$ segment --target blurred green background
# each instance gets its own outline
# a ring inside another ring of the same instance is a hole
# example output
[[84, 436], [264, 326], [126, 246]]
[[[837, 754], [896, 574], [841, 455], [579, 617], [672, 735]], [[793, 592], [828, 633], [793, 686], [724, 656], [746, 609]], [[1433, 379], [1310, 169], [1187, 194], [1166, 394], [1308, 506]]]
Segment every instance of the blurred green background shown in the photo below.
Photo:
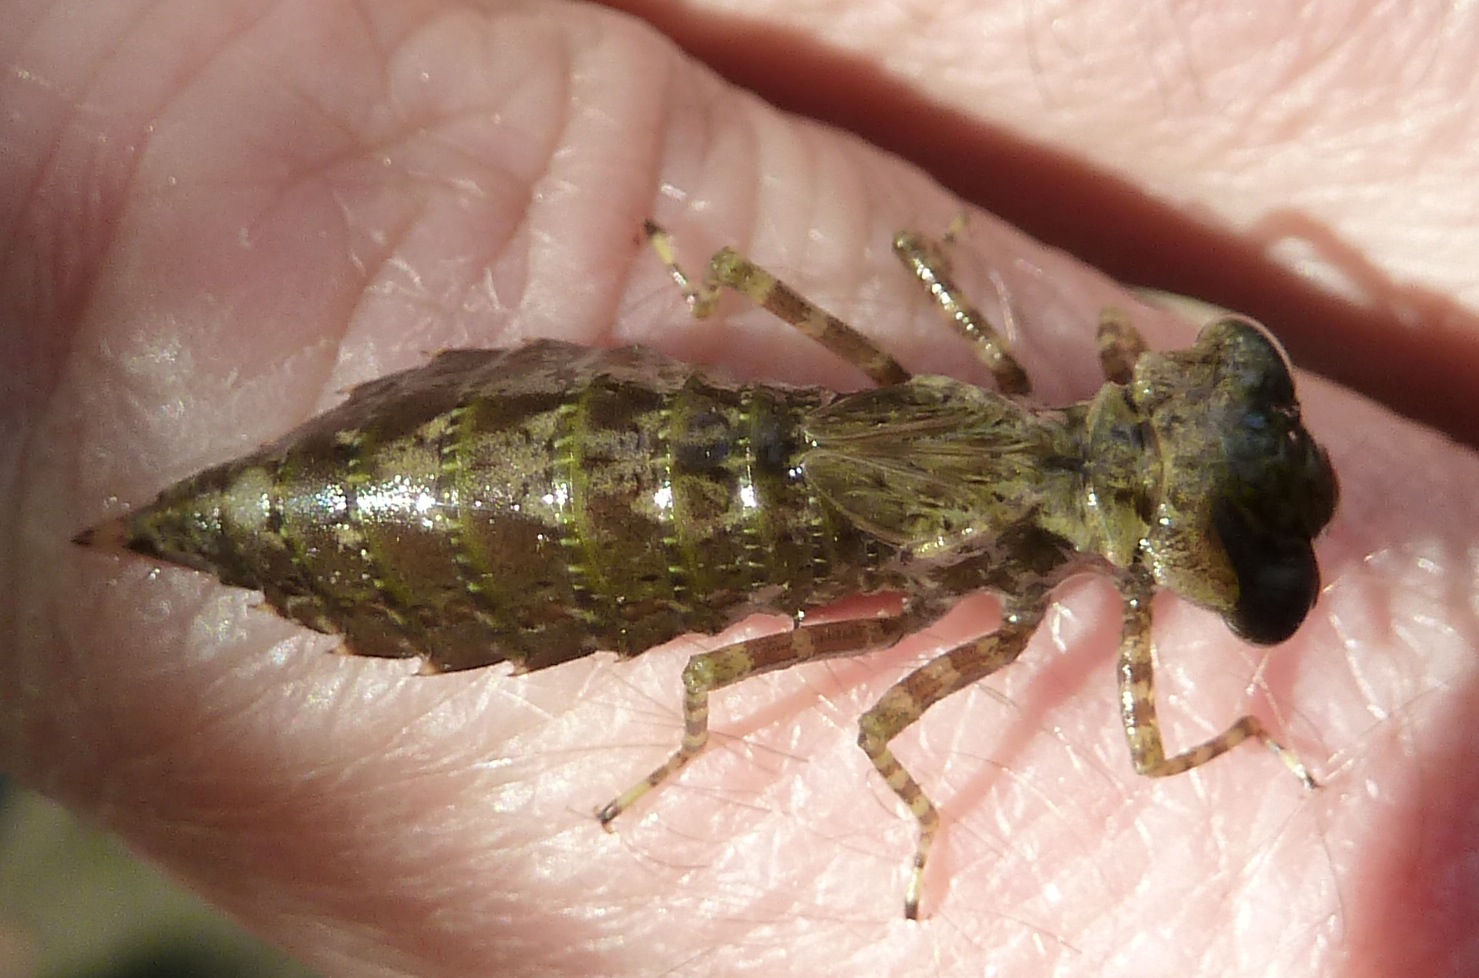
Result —
[[56, 804], [0, 780], [0, 978], [313, 978], [314, 973], [244, 933], [242, 929], [148, 865], [127, 853], [119, 844], [77, 820]]

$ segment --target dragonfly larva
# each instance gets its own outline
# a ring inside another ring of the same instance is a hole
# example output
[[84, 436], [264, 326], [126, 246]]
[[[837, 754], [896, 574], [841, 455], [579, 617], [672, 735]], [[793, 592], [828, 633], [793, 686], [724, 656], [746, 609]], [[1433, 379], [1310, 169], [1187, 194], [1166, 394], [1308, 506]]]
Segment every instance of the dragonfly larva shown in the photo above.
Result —
[[[867, 373], [879, 386], [847, 395], [816, 387], [723, 383], [646, 348], [595, 349], [546, 340], [510, 350], [458, 350], [355, 389], [344, 402], [259, 451], [178, 482], [149, 505], [79, 535], [78, 542], [119, 547], [216, 574], [224, 583], [261, 590], [280, 613], [315, 630], [338, 634], [359, 655], [420, 658], [430, 672], [510, 662], [520, 671], [541, 669], [603, 649], [630, 656], [689, 632], [715, 632], [760, 610], [793, 614], [795, 628], [694, 656], [684, 670], [684, 738], [667, 761], [597, 813], [604, 825], [678, 771], [706, 745], [709, 694], [762, 671], [883, 648], [939, 618], [962, 596], [991, 589], [1004, 600], [998, 629], [946, 651], [900, 680], [860, 720], [859, 745], [919, 824], [904, 910], [917, 917], [924, 867], [938, 823], [936, 809], [888, 745], [934, 703], [1015, 660], [1041, 621], [1059, 582], [1084, 569], [1109, 574], [1124, 601], [1118, 670], [1122, 722], [1135, 768], [1149, 777], [1187, 772], [1251, 737], [1268, 746], [1307, 787], [1316, 783], [1298, 758], [1248, 715], [1204, 743], [1168, 756], [1155, 715], [1150, 598], [1159, 585], [1217, 613], [1238, 636], [1263, 645], [1286, 640], [1306, 617], [1320, 586], [1312, 540], [1333, 516], [1338, 486], [1328, 458], [1303, 427], [1287, 359], [1261, 326], [1233, 316], [1210, 323], [1184, 352], [1149, 352], [1122, 314], [1101, 316], [1098, 351], [1108, 381], [1091, 400], [1050, 411], [1021, 403], [1029, 381], [996, 330], [957, 293], [942, 244], [908, 233], [895, 239], [896, 253], [993, 372], [999, 392], [940, 376], [911, 377], [889, 354], [731, 249], [717, 252], [697, 285], [681, 269], [667, 234], [650, 222], [645, 232], [697, 316], [708, 315], [724, 289], [739, 291]], [[804, 612], [848, 595], [892, 592], [904, 598], [895, 616], [807, 623]]]

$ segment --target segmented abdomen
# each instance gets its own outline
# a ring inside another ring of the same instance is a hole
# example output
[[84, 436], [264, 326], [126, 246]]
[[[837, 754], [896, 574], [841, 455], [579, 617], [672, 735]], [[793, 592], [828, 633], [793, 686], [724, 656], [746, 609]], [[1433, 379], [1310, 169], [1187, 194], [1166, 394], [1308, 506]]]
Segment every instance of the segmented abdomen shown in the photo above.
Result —
[[218, 574], [227, 583], [260, 589], [283, 614], [315, 629], [344, 634], [352, 652], [378, 656], [423, 656], [438, 669], [472, 668], [506, 659], [535, 670], [602, 648], [631, 655], [688, 631], [714, 631], [756, 609], [789, 611], [865, 587], [877, 548], [807, 491], [799, 465], [798, 424], [805, 413], [833, 396], [824, 390], [721, 384], [694, 373], [690, 367], [641, 348], [599, 350], [543, 340], [515, 350], [447, 351], [427, 365], [363, 385], [339, 406], [257, 453], [186, 479], [125, 521], [126, 546]]

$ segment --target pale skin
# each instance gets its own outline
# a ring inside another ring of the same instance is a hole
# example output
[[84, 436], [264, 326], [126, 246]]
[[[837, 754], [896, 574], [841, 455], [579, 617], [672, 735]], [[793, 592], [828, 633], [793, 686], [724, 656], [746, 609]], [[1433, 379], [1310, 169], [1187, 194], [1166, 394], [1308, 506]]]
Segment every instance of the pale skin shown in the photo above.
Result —
[[[640, 342], [754, 377], [860, 385], [859, 373], [758, 311], [695, 325], [636, 233], [644, 217], [660, 218], [695, 256], [734, 243], [861, 328], [912, 369], [990, 378], [899, 272], [886, 244], [900, 227], [947, 224], [966, 204], [862, 143], [769, 110], [694, 67], [647, 29], [591, 9], [285, 5], [260, 11], [227, 4], [62, 17], [59, 5], [9, 3], [6, 64], [5, 326], [3, 517], [0, 768], [105, 825], [327, 975], [640, 974], [1064, 974], [1456, 974], [1479, 888], [1466, 873], [1473, 689], [1474, 454], [1332, 385], [1302, 377], [1302, 402], [1342, 477], [1342, 510], [1318, 548], [1328, 589], [1301, 632], [1277, 650], [1250, 650], [1210, 617], [1169, 601], [1158, 623], [1165, 736], [1184, 749], [1253, 711], [1291, 742], [1326, 787], [1309, 794], [1268, 754], [1245, 746], [1196, 773], [1155, 781], [1134, 774], [1118, 723], [1112, 664], [1120, 617], [1104, 585], [1071, 584], [1019, 663], [941, 705], [894, 745], [943, 813], [920, 923], [899, 919], [913, 826], [856, 746], [856, 718], [911, 667], [999, 618], [993, 604], [974, 605], [898, 651], [762, 676], [714, 696], [710, 751], [606, 835], [591, 812], [669, 753], [682, 728], [678, 671], [700, 644], [684, 640], [628, 663], [596, 658], [523, 678], [486, 671], [423, 679], [397, 663], [349, 660], [212, 581], [75, 551], [67, 538], [120, 503], [144, 501], [171, 479], [280, 435], [356, 382], [420, 361], [437, 348], [552, 335], [594, 343]], [[1164, 210], [1117, 207], [1092, 171], [1063, 170], [1086, 237], [1124, 239], [1126, 213], [1169, 253], [1220, 254], [1227, 282], [1276, 280], [1259, 217], [1297, 212], [1341, 243], [1318, 254], [1392, 308], [1448, 327], [1418, 331], [1352, 306], [1401, 356], [1349, 339], [1328, 291], [1285, 279], [1269, 303], [1368, 373], [1415, 357], [1447, 365], [1426, 396], [1452, 399], [1478, 337], [1469, 202], [1479, 151], [1453, 120], [1471, 115], [1461, 24], [1351, 23], [1361, 70], [1257, 72], [1258, 86], [1228, 81], [1257, 52], [1319, 21], [1270, 13], [1224, 45], [1104, 2], [978, 51], [950, 43], [961, 27], [932, 4], [905, 47], [857, 36], [843, 70], [929, 79], [888, 93], [915, 142], [953, 146], [959, 170], [1012, 174], [994, 137], [928, 105], [961, 102], [969, 121], [1057, 141], [1067, 159], [1176, 200]], [[1085, 396], [1099, 383], [1092, 333], [1100, 307], [1127, 307], [1153, 346], [1185, 345], [1193, 331], [1138, 305], [1104, 278], [973, 211], [959, 271], [988, 311], [1007, 305], [1035, 388], [1049, 404]], [[808, 53], [828, 22], [777, 4], [777, 30]], [[1323, 153], [1400, 120], [1423, 158], [1373, 135], [1369, 152]], [[758, 38], [724, 49], [763, 73], [777, 46]], [[1400, 104], [1457, 106], [1451, 115], [1403, 111]], [[1416, 44], [1431, 70], [1405, 74]], [[1297, 125], [1266, 113], [1303, 105]], [[1288, 99], [1315, 80], [1326, 97]], [[1320, 58], [1330, 34], [1295, 56]]]

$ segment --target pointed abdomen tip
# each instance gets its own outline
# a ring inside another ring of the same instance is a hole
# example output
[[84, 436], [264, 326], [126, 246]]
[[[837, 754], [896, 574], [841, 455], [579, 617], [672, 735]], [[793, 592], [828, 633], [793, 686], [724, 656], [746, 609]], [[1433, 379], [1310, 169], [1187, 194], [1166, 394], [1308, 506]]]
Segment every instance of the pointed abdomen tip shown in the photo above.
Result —
[[104, 550], [119, 551], [127, 549], [126, 542], [128, 538], [127, 521], [125, 517], [117, 517], [98, 524], [75, 535], [72, 539], [72, 543]]

